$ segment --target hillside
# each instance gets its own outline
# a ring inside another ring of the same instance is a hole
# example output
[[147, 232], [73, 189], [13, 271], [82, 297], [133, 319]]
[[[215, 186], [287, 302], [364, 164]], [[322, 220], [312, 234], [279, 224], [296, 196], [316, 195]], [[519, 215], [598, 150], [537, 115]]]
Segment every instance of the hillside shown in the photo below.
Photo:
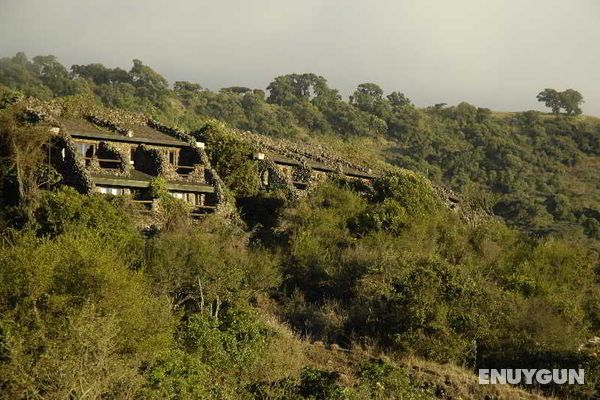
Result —
[[[600, 297], [598, 253], [600, 234], [600, 123], [592, 117], [547, 116], [537, 112], [499, 114], [464, 103], [418, 109], [399, 91], [387, 96], [374, 84], [361, 85], [347, 102], [323, 78], [311, 74], [278, 76], [265, 91], [238, 87], [212, 92], [190, 82], [176, 82], [171, 90], [165, 78], [137, 60], [130, 72], [94, 64], [66, 69], [52, 57], [27, 58], [22, 54], [0, 60], [0, 204], [0, 387], [5, 398], [82, 398], [349, 399], [479, 399], [590, 398], [600, 392], [600, 374], [595, 337], [600, 336]], [[204, 143], [208, 166], [223, 185], [227, 209], [192, 222], [182, 201], [153, 190], [165, 206], [149, 213], [127, 196], [84, 195], [64, 185], [64, 177], [47, 162], [51, 117], [100, 117], [104, 120], [157, 121]], [[515, 388], [476, 385], [476, 368], [586, 368], [586, 385]], [[306, 177], [301, 186], [283, 178], [264, 184], [264, 164], [254, 154], [265, 153], [267, 166], [274, 155], [293, 161]], [[318, 179], [308, 167], [314, 163], [331, 172]], [[368, 175], [369, 179], [350, 179], [348, 170]]]
[[[596, 175], [600, 150], [600, 124], [595, 117], [556, 117], [533, 111], [517, 113], [496, 113], [464, 103], [454, 106], [441, 104], [418, 110], [403, 93], [394, 90], [386, 97], [382, 88], [372, 83], [361, 84], [348, 101], [343, 100], [336, 90], [329, 87], [325, 78], [311, 74], [291, 74], [278, 77], [265, 90], [242, 87], [232, 87], [213, 92], [202, 88], [199, 84], [183, 81], [175, 82], [172, 89], [161, 75], [137, 59], [130, 71], [105, 67], [101, 64], [75, 65], [69, 71], [52, 56], [35, 57], [31, 62], [21, 53], [14, 57], [0, 59], [0, 85], [44, 99], [56, 96], [79, 95], [108, 106], [148, 113], [168, 124], [190, 131], [198, 129], [210, 118], [216, 118], [238, 129], [315, 145], [328, 144], [347, 158], [385, 170], [392, 165], [420, 172], [436, 183], [478, 199], [488, 208], [511, 224], [538, 236], [550, 233], [567, 236], [577, 235], [597, 240], [600, 236], [598, 180]], [[9, 91], [5, 96], [15, 96]]]

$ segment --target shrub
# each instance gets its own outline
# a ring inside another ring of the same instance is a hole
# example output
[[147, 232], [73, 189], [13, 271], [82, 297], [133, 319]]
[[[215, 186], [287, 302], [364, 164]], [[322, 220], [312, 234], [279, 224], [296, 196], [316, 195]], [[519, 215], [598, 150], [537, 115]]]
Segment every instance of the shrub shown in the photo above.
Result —
[[29, 232], [15, 235], [10, 242], [0, 244], [0, 313], [2, 317], [3, 342], [0, 359], [2, 387], [9, 388], [9, 397], [18, 398], [36, 395], [81, 396], [87, 391], [101, 397], [134, 389], [138, 385], [137, 370], [171, 346], [175, 325], [168, 299], [164, 296], [155, 296], [143, 274], [132, 270], [124, 263], [120, 247], [107, 241], [93, 230], [83, 228], [75, 232], [66, 233], [52, 239], [35, 237]]
[[250, 158], [254, 150], [251, 146], [239, 140], [231, 133], [225, 125], [217, 121], [211, 121], [195, 134], [207, 143], [207, 152], [212, 164], [229, 189], [233, 192], [236, 197], [248, 197], [256, 195], [261, 185], [258, 163]]
[[172, 350], [162, 355], [149, 366], [145, 373], [146, 381], [141, 391], [144, 398], [159, 399], [171, 398], [182, 399], [187, 399], [210, 398], [214, 389], [213, 377], [211, 374], [210, 367], [202, 362], [199, 358], [192, 354], [189, 354], [181, 350]]
[[213, 315], [217, 317], [222, 306], [251, 298], [256, 293], [261, 292], [277, 285], [280, 280], [279, 272], [276, 268], [277, 260], [261, 249], [251, 249], [247, 247], [249, 235], [217, 216], [213, 216], [201, 222], [192, 229], [185, 229], [177, 231], [163, 232], [147, 241], [145, 255], [145, 271], [154, 282], [156, 289], [160, 292], [172, 296], [176, 308], [182, 308], [192, 312], [200, 310], [207, 310]]
[[314, 368], [306, 368], [301, 374], [298, 389], [299, 394], [305, 398], [317, 400], [341, 400], [346, 398], [345, 391], [337, 382], [339, 378], [339, 373], [331, 371], [327, 371]]
[[359, 382], [357, 386], [353, 391], [351, 398], [361, 399], [366, 398], [377, 400], [397, 399], [408, 400], [427, 400], [433, 398], [432, 391], [424, 387], [423, 383], [416, 381], [410, 377], [405, 370], [379, 360], [361, 364], [358, 372]]
[[373, 186], [375, 191], [374, 200], [380, 202], [386, 199], [392, 199], [396, 201], [406, 209], [408, 213], [420, 217], [424, 217], [435, 212], [440, 209], [441, 204], [429, 181], [422, 176], [412, 172], [404, 170], [400, 173], [386, 176], [375, 180]]
[[54, 192], [44, 192], [41, 203], [36, 213], [39, 234], [44, 235], [56, 236], [73, 229], [87, 228], [96, 230], [99, 235], [114, 237], [134, 234], [135, 228], [133, 224], [132, 215], [127, 213], [111, 204], [111, 201], [118, 201], [114, 198], [108, 199], [98, 194], [89, 196], [77, 193], [74, 189], [65, 186]]

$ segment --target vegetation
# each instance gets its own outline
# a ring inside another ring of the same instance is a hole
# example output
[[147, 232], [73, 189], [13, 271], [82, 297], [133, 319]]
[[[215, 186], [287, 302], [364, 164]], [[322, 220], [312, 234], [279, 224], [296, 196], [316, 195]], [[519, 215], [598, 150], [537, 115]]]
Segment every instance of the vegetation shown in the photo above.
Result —
[[[374, 83], [361, 84], [347, 102], [320, 76], [296, 73], [275, 78], [265, 92], [236, 86], [213, 93], [192, 82], [176, 82], [172, 90], [163, 77], [138, 60], [130, 71], [94, 64], [64, 69], [53, 56], [29, 59], [20, 54], [0, 60], [0, 180], [2, 184], [0, 236], [0, 398], [359, 399], [538, 398], [536, 394], [505, 388], [477, 386], [472, 370], [481, 368], [586, 368], [586, 386], [536, 387], [548, 394], [585, 399], [600, 393], [600, 366], [593, 338], [600, 335], [600, 289], [599, 284], [600, 195], [597, 176], [600, 124], [572, 110], [553, 118], [534, 111], [502, 115], [464, 103], [418, 109], [399, 91], [387, 95]], [[186, 217], [184, 206], [166, 194], [161, 179], [152, 181], [153, 196], [166, 199], [160, 230], [147, 228], [144, 215], [124, 197], [82, 196], [72, 189], [56, 187], [56, 173], [44, 167], [44, 144], [47, 138], [17, 101], [22, 94], [40, 97], [67, 96], [71, 105], [89, 102], [146, 112], [162, 121], [192, 130], [205, 141], [211, 162], [236, 199], [242, 219], [233, 221], [214, 215], [192, 224]], [[339, 177], [313, 186], [304, 196], [293, 196], [281, 187], [261, 187], [259, 164], [247, 158], [252, 149], [229, 126], [310, 143], [326, 143], [352, 159], [361, 158], [385, 173], [368, 187]], [[447, 209], [431, 181], [462, 191], [464, 208], [460, 211]], [[467, 204], [497, 216], [471, 218]], [[363, 155], [349, 152], [360, 143]]]
[[553, 113], [557, 115], [559, 114], [561, 109], [564, 109], [567, 115], [580, 115], [583, 111], [578, 107], [584, 102], [582, 94], [572, 89], [568, 89], [562, 92], [559, 92], [554, 89], [546, 89], [539, 93], [537, 97], [539, 101], [544, 103], [547, 107], [551, 108]]
[[[440, 104], [423, 109], [417, 109], [404, 94], [396, 90], [385, 96], [382, 88], [374, 83], [360, 84], [348, 101], [344, 101], [337, 90], [329, 87], [325, 78], [312, 74], [291, 74], [275, 78], [266, 91], [241, 87], [232, 87], [212, 92], [195, 83], [179, 81], [170, 88], [162, 76], [136, 59], [130, 71], [106, 67], [101, 64], [73, 65], [69, 71], [52, 56], [35, 57], [31, 60], [21, 53], [13, 57], [0, 59], [0, 103], [8, 104], [24, 94], [46, 99], [56, 96], [77, 96], [77, 102], [96, 102], [112, 107], [144, 112], [166, 123], [192, 131], [205, 127], [206, 131], [219, 131], [217, 119], [239, 129], [316, 144], [327, 143], [349, 157], [386, 169], [390, 164], [422, 173], [436, 184], [442, 184], [478, 200], [486, 199], [486, 206], [509, 223], [536, 235], [584, 236], [598, 240], [600, 233], [600, 191], [596, 174], [600, 149], [600, 124], [597, 119], [576, 116], [581, 113], [579, 106], [583, 100], [580, 93], [571, 89], [561, 92], [551, 89], [544, 90], [537, 96], [558, 116], [554, 119], [535, 111], [499, 114], [463, 102], [453, 107]], [[250, 162], [235, 172], [223, 156], [216, 164], [222, 176], [239, 195], [252, 195], [251, 187], [259, 177]], [[219, 135], [222, 145], [218, 151], [225, 151], [235, 139], [228, 135]]]

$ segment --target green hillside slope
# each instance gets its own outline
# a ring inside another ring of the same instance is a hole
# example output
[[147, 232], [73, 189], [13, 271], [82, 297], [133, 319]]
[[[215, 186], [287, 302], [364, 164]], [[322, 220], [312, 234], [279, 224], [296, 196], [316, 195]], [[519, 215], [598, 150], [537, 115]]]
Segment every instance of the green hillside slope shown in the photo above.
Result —
[[[265, 91], [236, 87], [213, 92], [188, 82], [177, 82], [171, 89], [163, 77], [137, 60], [130, 72], [95, 64], [67, 69], [51, 57], [18, 56], [0, 59], [0, 389], [0, 397], [11, 398], [418, 399], [531, 399], [549, 396], [584, 399], [600, 394], [600, 368], [596, 337], [600, 335], [599, 201], [600, 123], [594, 118], [579, 116], [550, 116], [535, 112], [500, 114], [466, 104], [418, 109], [401, 93], [386, 95], [374, 84], [364, 84], [346, 101], [320, 77], [310, 74], [278, 76]], [[75, 114], [112, 107], [143, 113], [204, 140], [210, 160], [225, 184], [234, 212], [192, 222], [173, 199], [172, 205], [151, 215], [123, 196], [82, 195], [58, 184], [60, 177], [44, 163], [46, 125], [31, 119], [31, 104]], [[248, 155], [267, 146], [300, 153], [326, 163], [353, 165], [378, 175], [369, 186], [335, 175], [300, 192], [284, 185], [261, 186], [257, 161]], [[476, 385], [476, 368], [586, 368], [586, 385], [513, 388]], [[450, 209], [444, 201], [448, 190], [455, 190], [462, 206]]]

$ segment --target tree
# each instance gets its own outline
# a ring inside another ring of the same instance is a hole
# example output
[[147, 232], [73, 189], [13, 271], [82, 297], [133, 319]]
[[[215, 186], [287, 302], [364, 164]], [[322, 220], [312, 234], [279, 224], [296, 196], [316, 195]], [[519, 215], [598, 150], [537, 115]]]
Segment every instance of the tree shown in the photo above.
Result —
[[578, 91], [572, 89], [568, 89], [560, 93], [561, 106], [565, 109], [567, 115], [581, 115], [582, 111], [579, 106], [584, 102], [583, 97]]
[[3, 111], [0, 116], [0, 186], [7, 184], [15, 189], [12, 193], [16, 194], [16, 200], [20, 205], [25, 206], [26, 211], [33, 212], [33, 204], [39, 188], [48, 182], [48, 175], [44, 169], [45, 152], [42, 147], [47, 144], [50, 137], [47, 128], [29, 123], [26, 119], [27, 115], [21, 106], [14, 106]]
[[249, 92], [253, 92], [251, 91], [253, 90], [247, 87], [237, 86], [233, 86], [231, 87], [222, 88], [219, 92], [224, 92], [238, 94], [242, 95]]
[[306, 73], [302, 74], [290, 74], [277, 77], [271, 82], [267, 88], [270, 93], [267, 102], [282, 105], [291, 105], [302, 100], [310, 100], [328, 91], [327, 82], [325, 78], [312, 73]]
[[22, 91], [25, 95], [38, 97], [44, 99], [52, 97], [53, 93], [40, 79], [33, 65], [24, 53], [20, 52], [11, 58], [0, 58], [0, 82], [4, 85], [10, 88]]
[[407, 107], [412, 106], [412, 103], [410, 99], [404, 94], [400, 92], [396, 91], [394, 91], [387, 96], [387, 98], [391, 105], [396, 109], [401, 109]]
[[202, 92], [203, 88], [200, 84], [193, 83], [186, 81], [176, 81], [173, 88], [176, 95], [187, 105], [189, 105], [194, 97]]
[[71, 68], [72, 74], [76, 77], [84, 78], [93, 82], [98, 85], [106, 84], [127, 83], [131, 83], [131, 78], [128, 72], [118, 67], [113, 69], [107, 68], [103, 64], [95, 63], [96, 64], [80, 65], [73, 65]]
[[582, 111], [579, 106], [584, 102], [583, 97], [579, 92], [573, 89], [568, 89], [562, 92], [559, 92], [554, 89], [547, 88], [540, 92], [537, 96], [538, 101], [543, 102], [547, 107], [551, 108], [553, 114], [558, 115], [561, 109], [564, 109], [567, 115], [580, 115]]
[[351, 104], [363, 111], [375, 114], [383, 101], [383, 89], [375, 83], [363, 83], [358, 85], [357, 89], [349, 99]]
[[546, 88], [536, 96], [539, 102], [544, 102], [545, 106], [551, 109], [553, 114], [557, 115], [560, 113], [561, 105], [561, 97], [559, 92], [554, 89]]
[[138, 95], [141, 97], [146, 98], [156, 103], [160, 103], [163, 98], [168, 92], [168, 81], [161, 75], [148, 66], [143, 64], [141, 60], [133, 59], [133, 66], [129, 72], [134, 85], [137, 89]]
[[37, 56], [33, 58], [33, 67], [35, 72], [45, 85], [51, 89], [55, 95], [62, 96], [75, 94], [75, 86], [68, 73], [67, 69], [58, 61], [54, 55], [49, 55], [47, 56]]

